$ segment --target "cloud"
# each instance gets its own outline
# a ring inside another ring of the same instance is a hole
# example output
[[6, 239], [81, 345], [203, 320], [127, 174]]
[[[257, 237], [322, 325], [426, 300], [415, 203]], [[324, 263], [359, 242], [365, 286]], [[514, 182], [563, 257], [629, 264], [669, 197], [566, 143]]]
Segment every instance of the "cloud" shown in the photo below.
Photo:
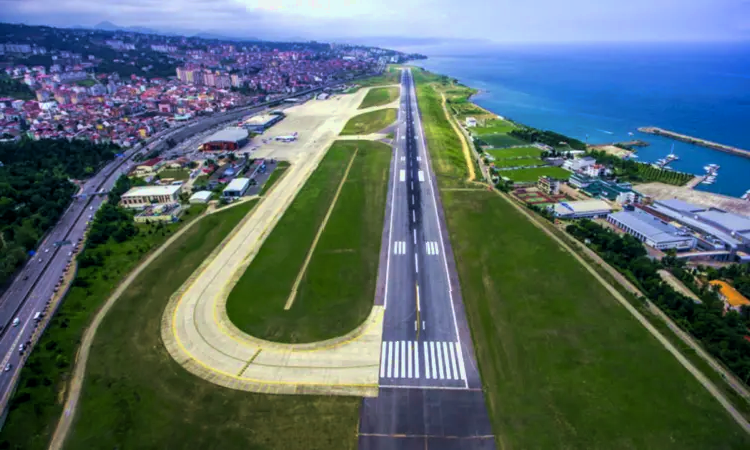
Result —
[[746, 0], [558, 0], [462, 0], [458, 2], [454, 0], [98, 0], [0, 0], [3, 20], [60, 26], [91, 25], [107, 20], [121, 26], [138, 26], [164, 30], [204, 30], [235, 36], [255, 36], [268, 39], [295, 37], [324, 40], [355, 39], [361, 40], [370, 37], [413, 37], [459, 39], [484, 39], [500, 42], [651, 40], [729, 40], [747, 38], [750, 33], [750, 3]]

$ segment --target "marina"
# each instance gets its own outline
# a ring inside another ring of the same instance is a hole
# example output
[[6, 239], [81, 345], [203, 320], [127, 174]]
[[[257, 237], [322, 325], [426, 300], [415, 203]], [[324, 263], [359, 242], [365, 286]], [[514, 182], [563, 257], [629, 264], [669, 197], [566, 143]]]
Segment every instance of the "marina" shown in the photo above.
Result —
[[731, 146], [718, 143], [682, 134], [656, 127], [641, 127], [637, 130], [644, 133], [663, 136], [687, 143], [705, 147], [745, 157], [750, 159], [750, 151]]

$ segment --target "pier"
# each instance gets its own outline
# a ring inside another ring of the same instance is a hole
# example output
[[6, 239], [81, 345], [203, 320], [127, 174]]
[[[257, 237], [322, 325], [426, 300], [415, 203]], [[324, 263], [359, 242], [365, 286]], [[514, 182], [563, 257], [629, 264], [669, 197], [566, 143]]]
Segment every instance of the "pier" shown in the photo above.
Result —
[[750, 151], [731, 146], [726, 145], [694, 137], [655, 127], [641, 127], [637, 130], [644, 133], [663, 136], [684, 142], [709, 148], [745, 157], [750, 159]]

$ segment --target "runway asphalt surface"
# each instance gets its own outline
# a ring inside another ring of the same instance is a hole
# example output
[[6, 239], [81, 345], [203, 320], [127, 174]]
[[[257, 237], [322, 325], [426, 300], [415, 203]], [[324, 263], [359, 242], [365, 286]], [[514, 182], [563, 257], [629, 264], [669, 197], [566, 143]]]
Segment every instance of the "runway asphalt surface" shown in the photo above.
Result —
[[410, 70], [404, 70], [401, 82], [401, 98], [394, 147], [383, 246], [385, 265], [379, 277], [382, 282], [376, 303], [385, 306], [378, 397], [363, 399], [359, 435], [359, 449], [467, 449], [494, 448], [495, 444], [485, 406], [468, 326], [466, 322], [457, 275], [434, 176], [426, 149], [413, 79]]

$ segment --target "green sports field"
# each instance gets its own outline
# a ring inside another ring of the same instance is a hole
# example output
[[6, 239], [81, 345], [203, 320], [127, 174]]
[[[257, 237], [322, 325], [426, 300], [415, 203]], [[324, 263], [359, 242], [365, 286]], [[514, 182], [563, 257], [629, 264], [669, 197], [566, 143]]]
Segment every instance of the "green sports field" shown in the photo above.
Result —
[[516, 128], [511, 122], [501, 119], [488, 119], [480, 126], [469, 128], [472, 134], [480, 136], [491, 134], [504, 134], [509, 132]]
[[522, 157], [539, 157], [543, 151], [537, 147], [529, 146], [527, 147], [519, 147], [499, 149], [492, 149], [486, 150], [486, 152], [497, 159], [507, 158]]
[[572, 173], [559, 167], [538, 167], [536, 168], [529, 168], [509, 170], [498, 172], [501, 176], [509, 178], [516, 182], [528, 182], [537, 181], [540, 176], [548, 176], [561, 179], [568, 179]]
[[[284, 214], [264, 243], [261, 249], [230, 294], [227, 304], [228, 316], [240, 329], [256, 337], [283, 342], [311, 342], [343, 335], [360, 325], [372, 309], [385, 205], [391, 148], [382, 143], [367, 141], [337, 141], [333, 146]], [[292, 288], [320, 226], [356, 149], [351, 169], [330, 217], [312, 256], [291, 309], [284, 309]]]
[[498, 159], [493, 162], [496, 167], [517, 167], [540, 166], [545, 163], [539, 158], [505, 158], [503, 159]]

